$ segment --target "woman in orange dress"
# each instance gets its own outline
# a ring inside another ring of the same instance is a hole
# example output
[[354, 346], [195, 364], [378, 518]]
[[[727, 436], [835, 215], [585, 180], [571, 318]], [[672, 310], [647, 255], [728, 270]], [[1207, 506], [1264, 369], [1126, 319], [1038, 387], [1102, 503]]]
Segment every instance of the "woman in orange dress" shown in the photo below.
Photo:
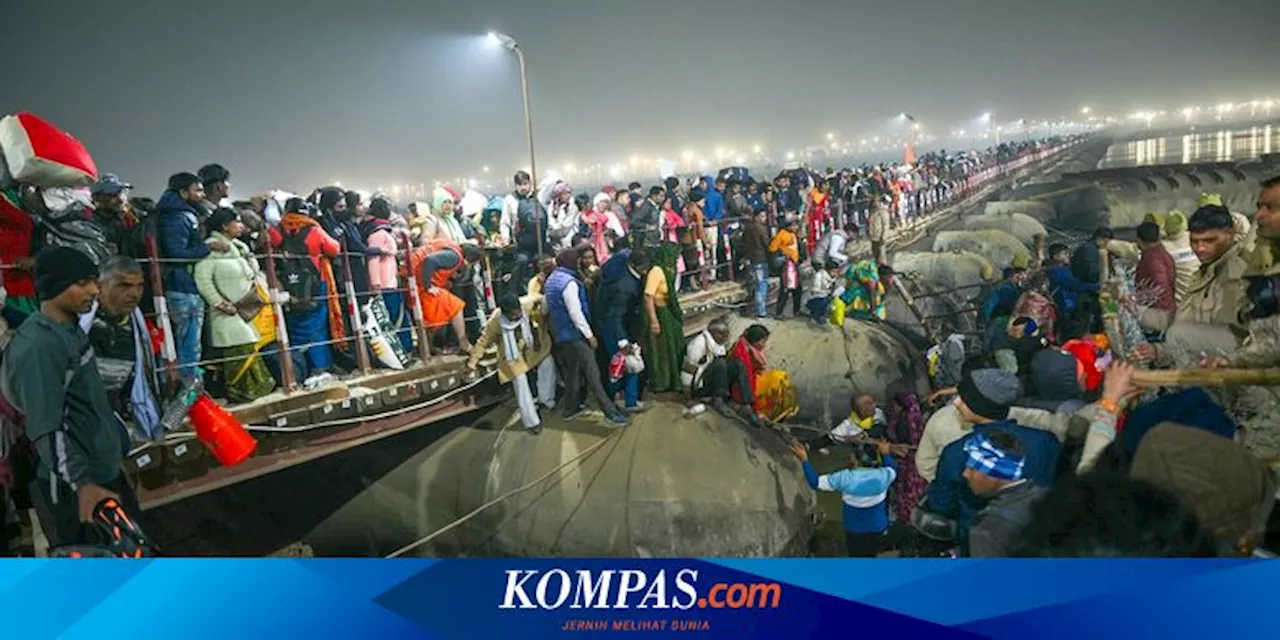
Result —
[[425, 246], [415, 248], [410, 255], [410, 267], [416, 278], [418, 295], [423, 324], [428, 331], [432, 332], [447, 325], [453, 328], [463, 354], [471, 352], [471, 344], [467, 335], [463, 313], [466, 303], [450, 291], [450, 283], [456, 273], [464, 267], [478, 262], [483, 256], [480, 249], [473, 245], [461, 245], [450, 240], [436, 238], [427, 242]]

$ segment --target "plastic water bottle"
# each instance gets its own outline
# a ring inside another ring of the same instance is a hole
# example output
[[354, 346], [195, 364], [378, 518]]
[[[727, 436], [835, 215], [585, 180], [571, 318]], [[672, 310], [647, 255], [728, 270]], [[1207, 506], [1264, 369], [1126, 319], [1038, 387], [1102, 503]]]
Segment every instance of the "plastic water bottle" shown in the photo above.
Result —
[[707, 408], [705, 404], [699, 403], [690, 407], [683, 412], [683, 417], [687, 419], [697, 416], [705, 412]]
[[192, 381], [185, 383], [181, 389], [165, 404], [161, 420], [161, 424], [165, 432], [175, 431], [181, 427], [186, 419], [189, 408], [203, 391], [202, 385], [200, 381], [202, 372], [198, 371], [196, 376]]

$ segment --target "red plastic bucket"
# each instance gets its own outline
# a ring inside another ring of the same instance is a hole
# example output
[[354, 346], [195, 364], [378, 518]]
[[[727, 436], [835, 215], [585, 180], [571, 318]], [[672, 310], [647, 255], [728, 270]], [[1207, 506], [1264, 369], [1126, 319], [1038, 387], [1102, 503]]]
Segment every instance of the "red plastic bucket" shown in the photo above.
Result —
[[250, 457], [256, 449], [258, 443], [239, 423], [232, 415], [205, 394], [201, 394], [188, 410], [188, 416], [195, 429], [196, 435], [206, 446], [223, 466], [233, 466], [242, 462]]

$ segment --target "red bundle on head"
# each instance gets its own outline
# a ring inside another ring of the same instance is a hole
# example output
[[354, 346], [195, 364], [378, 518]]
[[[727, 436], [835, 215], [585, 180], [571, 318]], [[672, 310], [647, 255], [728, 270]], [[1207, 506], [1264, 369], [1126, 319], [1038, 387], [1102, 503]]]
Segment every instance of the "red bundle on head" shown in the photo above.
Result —
[[74, 187], [92, 185], [97, 179], [97, 169], [92, 158], [80, 141], [48, 122], [32, 114], [24, 112], [0, 119], [0, 152], [4, 155], [12, 178], [18, 182], [43, 187]]

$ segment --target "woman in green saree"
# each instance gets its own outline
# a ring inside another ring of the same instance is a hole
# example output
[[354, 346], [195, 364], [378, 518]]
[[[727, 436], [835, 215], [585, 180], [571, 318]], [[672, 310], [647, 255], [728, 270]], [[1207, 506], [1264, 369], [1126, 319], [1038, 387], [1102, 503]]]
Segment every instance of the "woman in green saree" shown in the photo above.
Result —
[[681, 245], [670, 242], [664, 242], [653, 250], [653, 265], [646, 277], [644, 282], [646, 329], [644, 336], [643, 352], [650, 389], [655, 392], [683, 392], [681, 373], [685, 352], [682, 311], [679, 305], [677, 264], [681, 253]]

